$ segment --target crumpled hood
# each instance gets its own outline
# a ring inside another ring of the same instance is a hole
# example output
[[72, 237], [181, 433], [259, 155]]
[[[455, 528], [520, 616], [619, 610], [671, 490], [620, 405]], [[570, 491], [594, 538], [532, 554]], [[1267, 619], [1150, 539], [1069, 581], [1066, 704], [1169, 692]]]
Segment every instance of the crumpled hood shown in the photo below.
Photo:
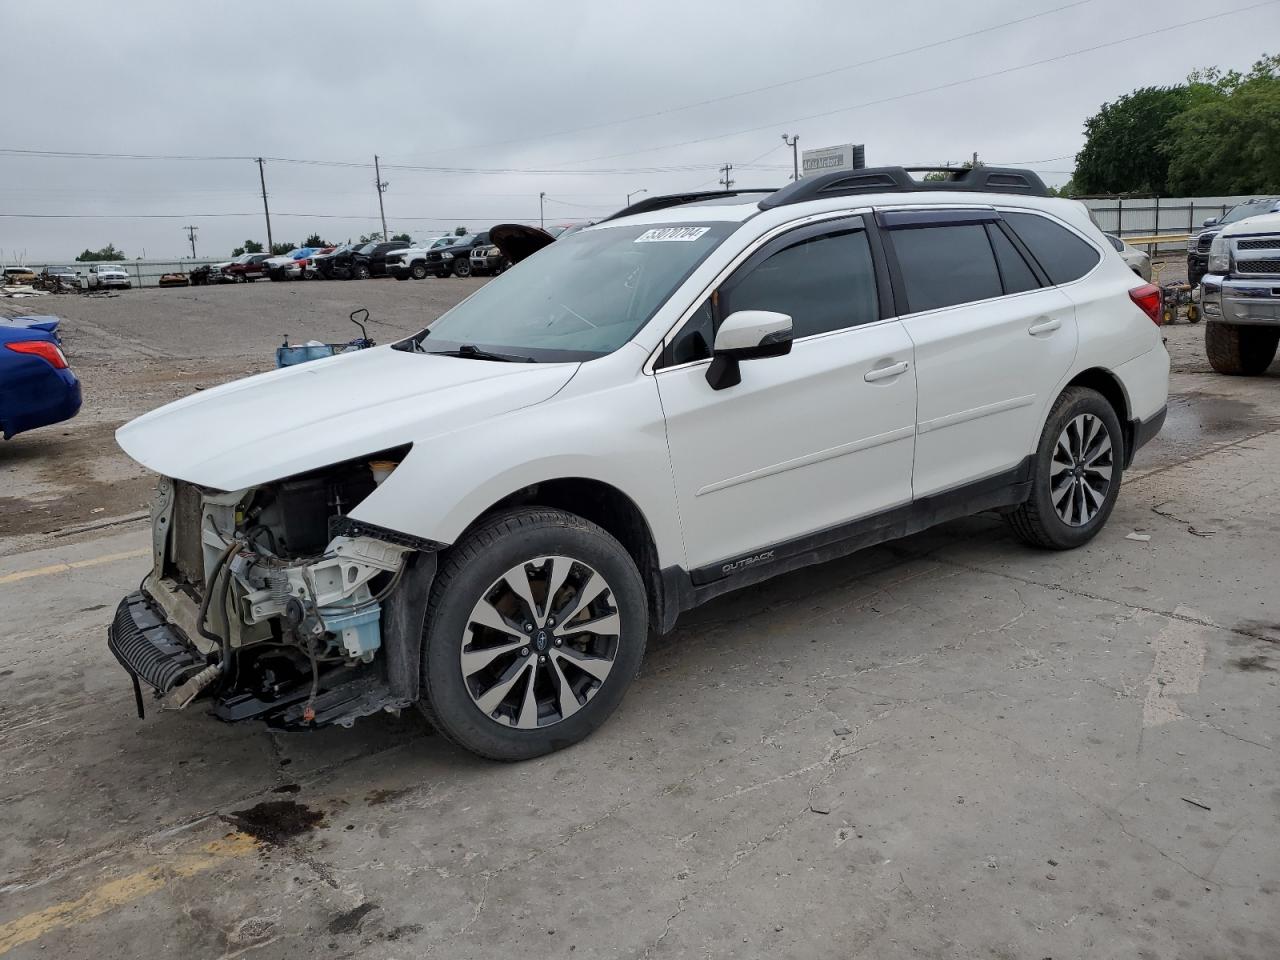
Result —
[[226, 491], [242, 489], [402, 445], [462, 430], [477, 422], [547, 400], [565, 385], [580, 366], [576, 363], [548, 364], [505, 363], [418, 354], [382, 347], [317, 360], [236, 381], [170, 403], [123, 425], [115, 435], [123, 451], [155, 473]]

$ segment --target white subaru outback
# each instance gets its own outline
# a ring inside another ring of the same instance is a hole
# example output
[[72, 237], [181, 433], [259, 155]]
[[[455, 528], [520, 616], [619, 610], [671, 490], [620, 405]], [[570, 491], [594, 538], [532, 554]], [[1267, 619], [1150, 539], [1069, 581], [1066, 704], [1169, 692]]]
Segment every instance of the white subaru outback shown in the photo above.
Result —
[[418, 703], [441, 732], [481, 756], [510, 760], [540, 755], [583, 739], [613, 712], [639, 667], [649, 631], [670, 631], [680, 613], [722, 593], [977, 511], [1000, 511], [1023, 541], [1058, 550], [1086, 544], [1108, 520], [1133, 453], [1159, 430], [1165, 415], [1169, 361], [1159, 333], [1160, 290], [1137, 280], [1078, 203], [1051, 198], [1032, 172], [982, 167], [933, 183], [894, 167], [808, 177], [781, 190], [654, 197], [536, 252], [405, 341], [255, 376], [169, 404], [119, 429], [120, 446], [161, 477], [153, 522], [153, 568], [138, 591], [122, 600], [109, 632], [109, 647], [131, 676], [140, 713], [143, 683], [170, 709], [204, 699], [221, 720], [261, 719], [285, 729], [348, 723], [361, 716]]

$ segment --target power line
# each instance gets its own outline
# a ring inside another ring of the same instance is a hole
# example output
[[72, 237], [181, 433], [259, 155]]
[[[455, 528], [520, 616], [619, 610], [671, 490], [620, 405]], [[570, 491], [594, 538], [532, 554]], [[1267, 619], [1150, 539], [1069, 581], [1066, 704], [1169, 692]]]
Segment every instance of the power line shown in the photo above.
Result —
[[[697, 172], [705, 167], [701, 164], [685, 164], [585, 169], [520, 168], [485, 168], [454, 166], [439, 166], [383, 163], [380, 168], [437, 174], [550, 175], [638, 175], [664, 173]], [[374, 169], [376, 164], [347, 161], [275, 157], [194, 156], [126, 154], [54, 151], [7, 148], [0, 148], [0, 155], [70, 159], [119, 160], [243, 160], [342, 168]]]
[[826, 77], [946, 45], [1034, 20], [1093, 2], [1093, 0], [1076, 0], [1047, 10], [939, 40], [811, 74], [796, 77], [749, 89], [633, 116], [570, 128], [535, 136], [444, 148], [418, 156], [431, 156], [462, 150], [471, 150], [533, 142], [645, 120], [715, 104]]
[[589, 163], [714, 141], [849, 112], [871, 106], [879, 105], [1006, 75], [1157, 35], [1275, 4], [1280, 0], [1263, 0], [1257, 3], [1159, 28], [1015, 66], [887, 97], [880, 98], [803, 116], [779, 119], [768, 123], [724, 133], [594, 157], [574, 162]]

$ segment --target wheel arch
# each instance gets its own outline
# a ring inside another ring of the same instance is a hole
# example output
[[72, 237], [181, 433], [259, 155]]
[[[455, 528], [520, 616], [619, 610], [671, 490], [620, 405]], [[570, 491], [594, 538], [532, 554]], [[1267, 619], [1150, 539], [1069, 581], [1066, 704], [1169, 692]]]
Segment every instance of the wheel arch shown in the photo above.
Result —
[[1101, 367], [1092, 367], [1077, 374], [1064, 386], [1064, 390], [1071, 387], [1085, 387], [1094, 390], [1103, 396], [1113, 408], [1120, 423], [1125, 446], [1125, 468], [1131, 462], [1133, 454], [1134, 427], [1132, 411], [1129, 398], [1122, 382], [1113, 372]]
[[656, 542], [649, 521], [633, 498], [616, 486], [599, 479], [578, 476], [548, 479], [521, 488], [499, 499], [482, 511], [467, 528], [469, 530], [496, 512], [515, 507], [546, 507], [572, 513], [597, 525], [617, 539], [636, 564], [646, 588], [650, 622], [660, 633], [669, 630], [679, 609], [679, 601], [661, 567]]

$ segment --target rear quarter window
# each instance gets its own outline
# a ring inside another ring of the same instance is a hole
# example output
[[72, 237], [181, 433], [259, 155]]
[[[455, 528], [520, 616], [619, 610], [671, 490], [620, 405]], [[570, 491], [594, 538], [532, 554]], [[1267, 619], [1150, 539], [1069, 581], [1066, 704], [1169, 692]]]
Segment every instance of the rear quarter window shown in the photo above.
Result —
[[1100, 261], [1100, 254], [1094, 247], [1064, 227], [1046, 217], [1037, 214], [1005, 210], [1001, 215], [1034, 256], [1053, 284], [1064, 284], [1080, 278], [1090, 271]]

